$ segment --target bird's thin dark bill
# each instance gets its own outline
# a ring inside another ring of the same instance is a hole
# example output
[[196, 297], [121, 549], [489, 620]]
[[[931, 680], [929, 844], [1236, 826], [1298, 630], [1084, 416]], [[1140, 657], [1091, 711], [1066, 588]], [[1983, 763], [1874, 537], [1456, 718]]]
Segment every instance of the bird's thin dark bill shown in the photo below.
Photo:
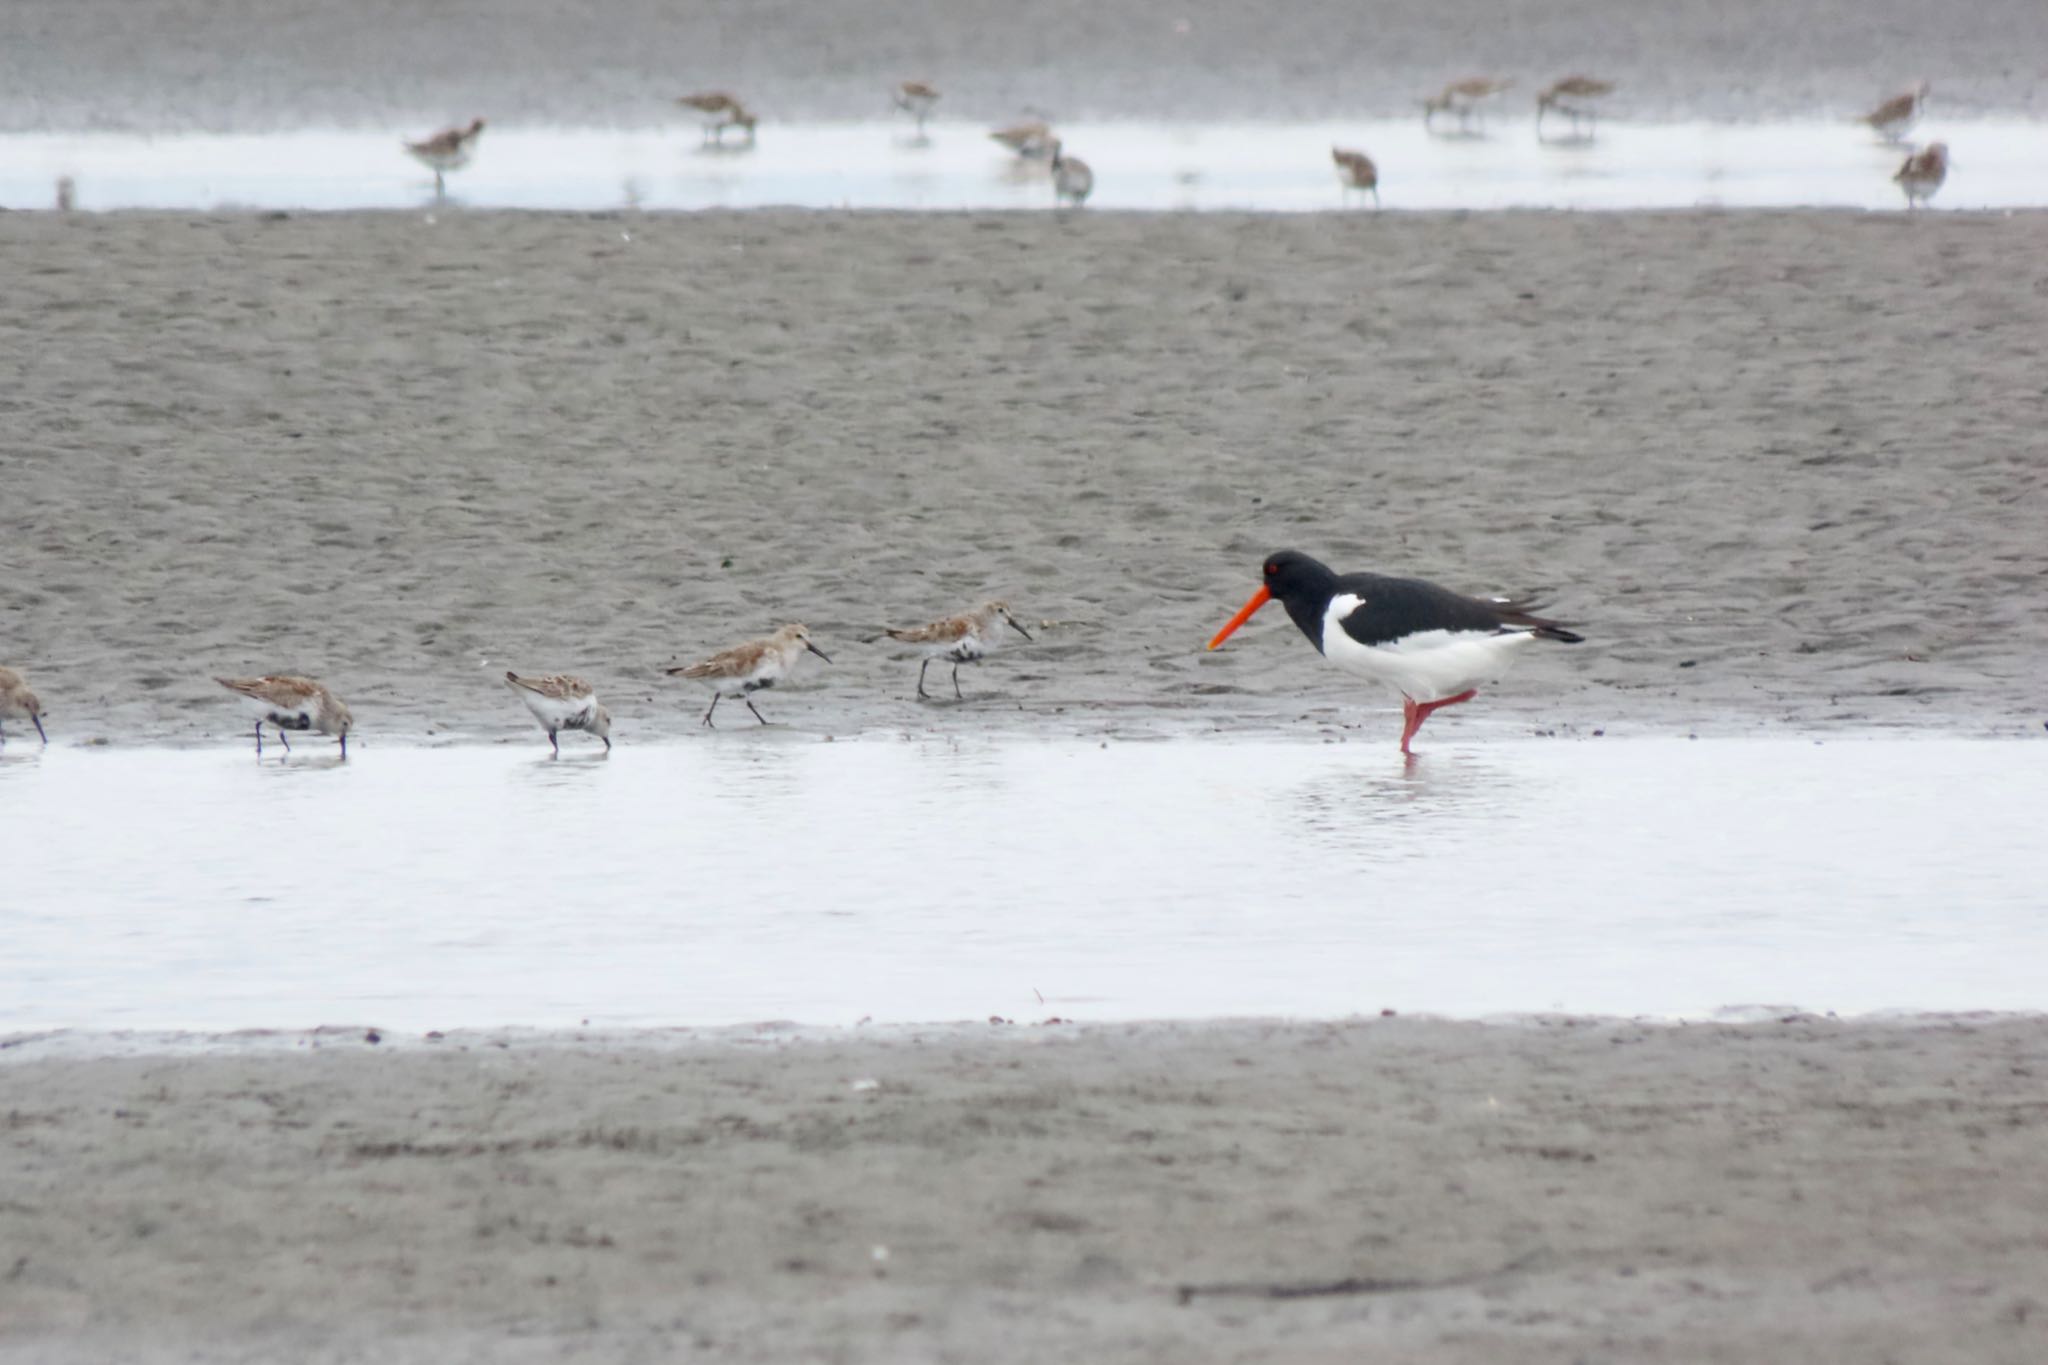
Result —
[[1033, 639], [1029, 632], [1016, 621], [1010, 618], [1007, 623], [1028, 641]]
[[1237, 613], [1209, 642], [1207, 648], [1214, 651], [1234, 632], [1273, 598], [1270, 590], [1262, 585], [1250, 599]]
[[831, 662], [830, 657], [815, 645], [807, 642], [806, 647], [809, 651], [829, 663]]

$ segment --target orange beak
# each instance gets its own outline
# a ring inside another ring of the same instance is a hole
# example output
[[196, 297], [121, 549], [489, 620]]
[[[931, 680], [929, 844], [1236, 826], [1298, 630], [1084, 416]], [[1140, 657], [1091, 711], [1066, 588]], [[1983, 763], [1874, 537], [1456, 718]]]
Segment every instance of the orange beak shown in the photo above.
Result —
[[1272, 600], [1272, 594], [1263, 584], [1250, 599], [1210, 641], [1207, 648], [1213, 650], [1256, 613], [1259, 609]]

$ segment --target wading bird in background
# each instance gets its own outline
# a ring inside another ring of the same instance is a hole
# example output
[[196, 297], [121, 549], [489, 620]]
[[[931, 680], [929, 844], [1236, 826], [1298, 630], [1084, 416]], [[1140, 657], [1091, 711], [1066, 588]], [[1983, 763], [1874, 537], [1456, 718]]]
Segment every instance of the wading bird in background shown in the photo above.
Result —
[[1529, 641], [1540, 639], [1579, 644], [1583, 638], [1560, 623], [1533, 614], [1540, 604], [1526, 599], [1474, 599], [1425, 581], [1363, 573], [1339, 575], [1310, 556], [1292, 550], [1271, 554], [1264, 563], [1262, 586], [1207, 644], [1213, 651], [1269, 601], [1280, 600], [1290, 617], [1328, 661], [1353, 674], [1391, 687], [1402, 695], [1404, 715], [1401, 752], [1412, 757], [1410, 743], [1425, 720], [1438, 709], [1472, 700], [1479, 684], [1498, 676]]
[[1907, 199], [1909, 210], [1927, 202], [1944, 184], [1949, 167], [1949, 155], [1945, 142], [1935, 142], [1907, 157], [1893, 178], [1901, 187]]
[[485, 126], [485, 119], [477, 118], [465, 127], [451, 127], [418, 142], [404, 143], [407, 153], [434, 171], [437, 195], [445, 195], [445, 174], [466, 167], [472, 158]]
[[1500, 96], [1512, 86], [1512, 80], [1487, 77], [1470, 77], [1448, 83], [1438, 94], [1422, 99], [1425, 116], [1425, 128], [1432, 128], [1434, 117], [1440, 112], [1451, 112], [1457, 115], [1461, 130], [1469, 130], [1472, 119], [1484, 106]]
[[5, 745], [5, 722], [10, 719], [27, 719], [32, 721], [43, 743], [47, 746], [47, 736], [42, 724], [42, 707], [34, 692], [29, 689], [21, 674], [12, 668], [0, 666], [0, 747]]
[[1063, 144], [1055, 137], [1050, 144], [1050, 165], [1057, 202], [1065, 202], [1075, 207], [1081, 207], [1092, 192], [1094, 180], [1091, 168], [1082, 160], [1064, 156]]
[[941, 92], [926, 82], [912, 80], [899, 83], [891, 94], [895, 107], [909, 114], [914, 118], [919, 134], [923, 135], [925, 123], [933, 107], [941, 97]]
[[1370, 157], [1361, 152], [1332, 147], [1331, 154], [1346, 201], [1352, 190], [1371, 192], [1376, 209], [1381, 205], [1377, 188], [1378, 178], [1377, 167]]
[[1582, 75], [1572, 75], [1558, 80], [1538, 94], [1536, 122], [1540, 138], [1545, 114], [1554, 110], [1570, 117], [1574, 134], [1578, 132], [1582, 118], [1589, 126], [1596, 121], [1598, 103], [1615, 90], [1614, 83]]
[[1906, 91], [1886, 100], [1859, 120], [1888, 142], [1898, 142], [1912, 128], [1922, 114], [1925, 102], [1931, 91], [1931, 85], [1923, 79]]
[[1030, 120], [989, 132], [988, 136], [1011, 151], [1021, 159], [1028, 160], [1046, 159], [1054, 142], [1049, 124], [1039, 120]]
[[713, 91], [689, 94], [678, 98], [677, 104], [696, 112], [701, 118], [703, 141], [724, 146], [724, 132], [729, 128], [738, 127], [744, 131], [748, 144], [754, 140], [758, 118], [730, 93]]

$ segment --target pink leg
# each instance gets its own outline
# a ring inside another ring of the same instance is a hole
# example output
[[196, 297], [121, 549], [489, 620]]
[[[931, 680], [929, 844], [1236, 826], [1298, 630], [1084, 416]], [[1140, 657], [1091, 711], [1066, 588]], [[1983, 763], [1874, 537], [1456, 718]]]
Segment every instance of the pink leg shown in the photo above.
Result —
[[1414, 757], [1410, 743], [1430, 714], [1439, 709], [1469, 701], [1476, 696], [1476, 689], [1469, 689], [1454, 696], [1427, 703], [1418, 703], [1404, 695], [1404, 728], [1401, 741], [1401, 753]]

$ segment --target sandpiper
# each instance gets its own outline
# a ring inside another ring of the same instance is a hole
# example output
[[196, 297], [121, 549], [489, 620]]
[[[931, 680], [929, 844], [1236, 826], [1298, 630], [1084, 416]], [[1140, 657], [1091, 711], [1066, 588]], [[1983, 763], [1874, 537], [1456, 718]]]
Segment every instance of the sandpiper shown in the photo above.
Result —
[[897, 108], [911, 115], [915, 120], [919, 133], [923, 133], [926, 120], [935, 104], [941, 97], [941, 92], [928, 83], [909, 79], [898, 84], [892, 92], [892, 99]]
[[1044, 160], [1049, 154], [1054, 141], [1049, 125], [1042, 120], [1030, 120], [990, 132], [988, 136], [1013, 152], [1022, 160]]
[[1936, 142], [1908, 156], [1893, 178], [1901, 187], [1906, 196], [1909, 210], [1929, 200], [1943, 186], [1949, 167], [1948, 150], [1944, 142]]
[[1014, 617], [1005, 601], [991, 599], [969, 612], [906, 629], [887, 628], [887, 635], [898, 642], [918, 646], [923, 654], [917, 686], [917, 696], [928, 699], [924, 684], [928, 665], [935, 660], [951, 661], [956, 699], [962, 698], [958, 675], [959, 664], [978, 661], [1000, 647], [1005, 623], [1028, 641], [1033, 637]]
[[545, 729], [555, 756], [559, 757], [558, 730], [587, 730], [604, 743], [606, 754], [610, 752], [611, 716], [597, 700], [590, 684], [582, 678], [570, 675], [523, 676], [508, 670], [506, 680]]
[[1376, 208], [1381, 204], [1377, 189], [1378, 174], [1376, 166], [1370, 157], [1361, 152], [1333, 147], [1331, 153], [1337, 176], [1347, 199], [1352, 190], [1371, 192]]
[[1920, 118], [1926, 100], [1931, 91], [1931, 85], [1923, 79], [1909, 89], [1886, 100], [1860, 120], [1889, 142], [1898, 142]]
[[262, 750], [262, 727], [266, 721], [275, 726], [287, 752], [291, 749], [285, 732], [314, 730], [339, 737], [342, 758], [346, 758], [346, 740], [353, 721], [349, 709], [323, 684], [304, 677], [280, 675], [241, 679], [215, 678], [219, 684], [247, 700], [256, 712], [255, 732], [258, 755]]
[[1511, 80], [1488, 77], [1470, 77], [1448, 83], [1437, 95], [1423, 98], [1422, 102], [1425, 112], [1425, 127], [1431, 127], [1435, 114], [1447, 111], [1457, 114], [1461, 129], [1467, 128], [1474, 114], [1480, 111], [1481, 106], [1497, 98], [1513, 85]]
[[471, 161], [486, 121], [477, 117], [466, 127], [451, 127], [418, 142], [408, 142], [403, 145], [408, 153], [434, 171], [437, 194], [445, 192], [445, 173], [463, 168]]
[[1327, 660], [1349, 672], [1394, 687], [1403, 697], [1404, 723], [1400, 751], [1412, 757], [1410, 742], [1428, 716], [1438, 709], [1472, 700], [1478, 685], [1499, 674], [1521, 648], [1537, 638], [1578, 644], [1583, 638], [1560, 623], [1534, 614], [1537, 604], [1528, 600], [1468, 597], [1424, 581], [1361, 573], [1340, 576], [1318, 561], [1297, 551], [1280, 551], [1265, 559], [1262, 586], [1207, 645], [1212, 651], [1265, 604], [1276, 599]]
[[1057, 202], [1065, 202], [1077, 207], [1082, 206], [1092, 192], [1094, 179], [1091, 169], [1083, 160], [1063, 156], [1063, 143], [1055, 137], [1050, 144], [1050, 165]]
[[757, 119], [738, 99], [729, 93], [713, 91], [690, 94], [678, 98], [677, 103], [697, 112], [703, 119], [703, 137], [706, 142], [715, 141], [722, 145], [726, 128], [737, 127], [743, 129], [748, 143], [754, 139]]
[[1582, 75], [1573, 75], [1559, 79], [1538, 94], [1536, 119], [1539, 137], [1545, 114], [1553, 110], [1566, 114], [1571, 120], [1574, 133], [1578, 130], [1582, 118], [1590, 124], [1596, 117], [1598, 102], [1613, 92], [1616, 86], [1611, 82]]
[[0, 666], [0, 746], [5, 744], [5, 722], [9, 719], [28, 719], [32, 721], [43, 743], [47, 746], [47, 735], [42, 726], [42, 708], [38, 698], [27, 686], [21, 674], [12, 668]]
[[720, 698], [739, 696], [762, 724], [768, 724], [750, 700], [750, 693], [777, 685], [807, 650], [829, 663], [831, 659], [813, 643], [805, 625], [787, 623], [768, 637], [734, 646], [698, 663], [667, 669], [667, 674], [706, 683], [713, 691], [713, 701], [701, 720], [705, 726], [715, 728], [711, 719]]

